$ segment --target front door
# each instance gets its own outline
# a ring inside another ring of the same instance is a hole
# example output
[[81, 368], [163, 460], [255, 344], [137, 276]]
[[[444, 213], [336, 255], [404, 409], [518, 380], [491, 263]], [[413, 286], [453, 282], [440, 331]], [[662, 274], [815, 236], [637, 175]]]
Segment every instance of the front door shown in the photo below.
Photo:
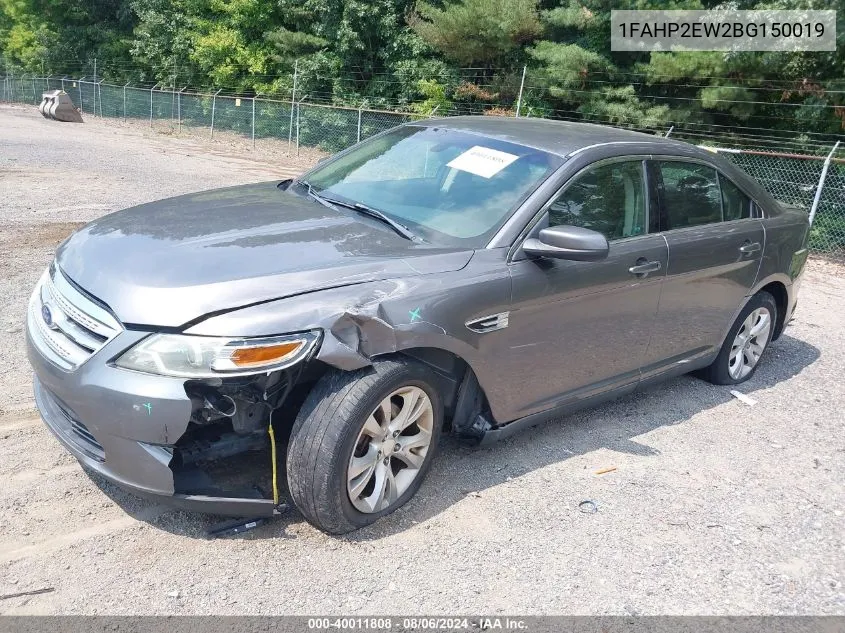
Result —
[[661, 227], [669, 247], [669, 264], [654, 334], [643, 371], [645, 377], [677, 364], [689, 363], [697, 357], [710, 354], [723, 343], [722, 339], [755, 282], [762, 256], [765, 236], [762, 222], [753, 216], [755, 208], [750, 199], [732, 182], [709, 165], [675, 160], [654, 160], [648, 165], [654, 172], [662, 201]]
[[548, 258], [523, 259], [510, 263], [514, 295], [501, 357], [512, 385], [496, 420], [500, 423], [565, 404], [616, 387], [638, 383], [639, 370], [651, 336], [668, 259], [667, 245], [660, 234], [648, 234], [649, 216], [643, 161], [628, 159], [601, 163], [582, 172], [557, 195], [540, 226], [575, 225], [603, 232], [611, 244], [608, 258], [597, 262], [579, 262]]

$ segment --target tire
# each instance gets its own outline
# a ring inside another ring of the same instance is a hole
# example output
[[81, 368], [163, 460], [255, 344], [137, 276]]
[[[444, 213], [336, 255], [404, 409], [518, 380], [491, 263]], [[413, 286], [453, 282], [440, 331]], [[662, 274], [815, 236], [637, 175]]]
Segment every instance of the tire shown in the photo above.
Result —
[[[730, 329], [718, 355], [712, 364], [696, 374], [710, 383], [720, 385], [734, 385], [744, 382], [753, 376], [760, 364], [761, 360], [771, 341], [778, 318], [777, 305], [772, 295], [767, 292], [759, 292], [749, 300]], [[768, 314], [768, 332], [760, 332], [744, 345], [738, 335], [742, 332], [753, 331], [761, 322], [758, 316]], [[757, 346], [763, 346], [753, 363], [749, 364]], [[742, 363], [739, 368], [735, 363]]]
[[[406, 359], [394, 359], [375, 362], [372, 367], [352, 372], [331, 370], [320, 379], [309, 394], [293, 425], [287, 455], [287, 476], [292, 501], [310, 524], [328, 533], [341, 534], [363, 527], [401, 507], [416, 493], [430, 466], [438, 444], [443, 424], [443, 406], [435, 386], [435, 375], [426, 365]], [[357, 492], [369, 469], [354, 479], [349, 476], [357, 470], [357, 464], [372, 461], [371, 479], [353, 501], [353, 491]], [[425, 412], [397, 436], [396, 431], [406, 419], [401, 417], [407, 406], [409, 415], [425, 407]], [[430, 426], [427, 447], [423, 456], [412, 451], [421, 451], [419, 438], [425, 438]], [[383, 500], [375, 486], [382, 484]], [[405, 460], [417, 462], [414, 469]], [[425, 398], [432, 408], [429, 414]], [[399, 450], [400, 444], [410, 448]], [[417, 404], [410, 403], [415, 395]], [[373, 421], [379, 426], [374, 432]]]

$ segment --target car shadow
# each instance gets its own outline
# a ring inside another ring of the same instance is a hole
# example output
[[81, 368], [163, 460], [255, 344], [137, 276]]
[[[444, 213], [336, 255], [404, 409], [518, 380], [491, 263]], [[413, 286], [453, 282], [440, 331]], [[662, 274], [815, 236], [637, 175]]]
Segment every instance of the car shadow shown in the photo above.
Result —
[[[512, 437], [485, 448], [479, 448], [448, 436], [443, 437], [439, 452], [426, 479], [417, 495], [401, 509], [370, 526], [338, 538], [351, 542], [370, 541], [398, 533], [434, 517], [471, 494], [475, 495], [537, 469], [603, 448], [638, 456], [659, 456], [659, 451], [636, 441], [637, 437], [664, 426], [683, 424], [697, 414], [730, 401], [732, 387], [712, 385], [687, 374], [594, 407], [527, 429]], [[178, 511], [141, 500], [92, 473], [92, 480], [130, 515], [165, 531], [196, 538], [206, 538], [208, 530], [223, 520], [219, 517]], [[820, 358], [820, 350], [785, 333], [769, 350], [753, 378], [735, 389], [749, 395], [787, 381]], [[297, 538], [289, 529], [304, 520], [293, 507], [286, 513], [255, 529], [229, 538]], [[582, 499], [564, 500], [576, 506]]]

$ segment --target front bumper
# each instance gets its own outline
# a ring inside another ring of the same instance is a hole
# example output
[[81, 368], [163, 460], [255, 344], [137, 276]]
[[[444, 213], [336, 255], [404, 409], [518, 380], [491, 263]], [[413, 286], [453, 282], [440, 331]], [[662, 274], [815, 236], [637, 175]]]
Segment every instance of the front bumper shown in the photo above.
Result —
[[71, 371], [65, 371], [44, 357], [32, 342], [28, 327], [27, 336], [28, 357], [35, 373], [34, 390], [37, 407], [48, 428], [85, 467], [131, 493], [169, 505], [193, 511], [239, 517], [266, 517], [274, 515], [275, 507], [272, 499], [181, 493], [177, 488], [172, 462], [177, 442], [187, 431], [193, 405], [186, 393], [184, 379], [146, 375], [113, 367], [106, 362], [145, 336], [143, 332], [123, 331], [83, 364]]

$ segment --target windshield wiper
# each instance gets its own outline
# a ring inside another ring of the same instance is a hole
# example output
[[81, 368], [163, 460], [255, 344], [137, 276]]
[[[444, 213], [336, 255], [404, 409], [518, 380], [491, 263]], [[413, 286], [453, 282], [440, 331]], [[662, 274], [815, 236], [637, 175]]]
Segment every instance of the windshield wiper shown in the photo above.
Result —
[[359, 203], [349, 203], [332, 199], [327, 199], [331, 202], [357, 211], [380, 220], [387, 224], [397, 232], [401, 236], [411, 241], [416, 241], [418, 238], [412, 231], [402, 224], [375, 208]]
[[402, 224], [386, 215], [382, 211], [358, 202], [349, 202], [328, 197], [318, 193], [308, 181], [300, 179], [296, 180], [307, 189], [307, 193], [317, 201], [325, 206], [333, 207], [340, 206], [354, 210], [378, 219], [387, 224], [396, 232], [401, 236], [411, 241], [416, 241], [420, 239], [412, 231]]
[[324, 206], [331, 208], [337, 208], [323, 197], [316, 192], [313, 187], [307, 180], [297, 179], [296, 182], [305, 187], [308, 195], [320, 203]]

